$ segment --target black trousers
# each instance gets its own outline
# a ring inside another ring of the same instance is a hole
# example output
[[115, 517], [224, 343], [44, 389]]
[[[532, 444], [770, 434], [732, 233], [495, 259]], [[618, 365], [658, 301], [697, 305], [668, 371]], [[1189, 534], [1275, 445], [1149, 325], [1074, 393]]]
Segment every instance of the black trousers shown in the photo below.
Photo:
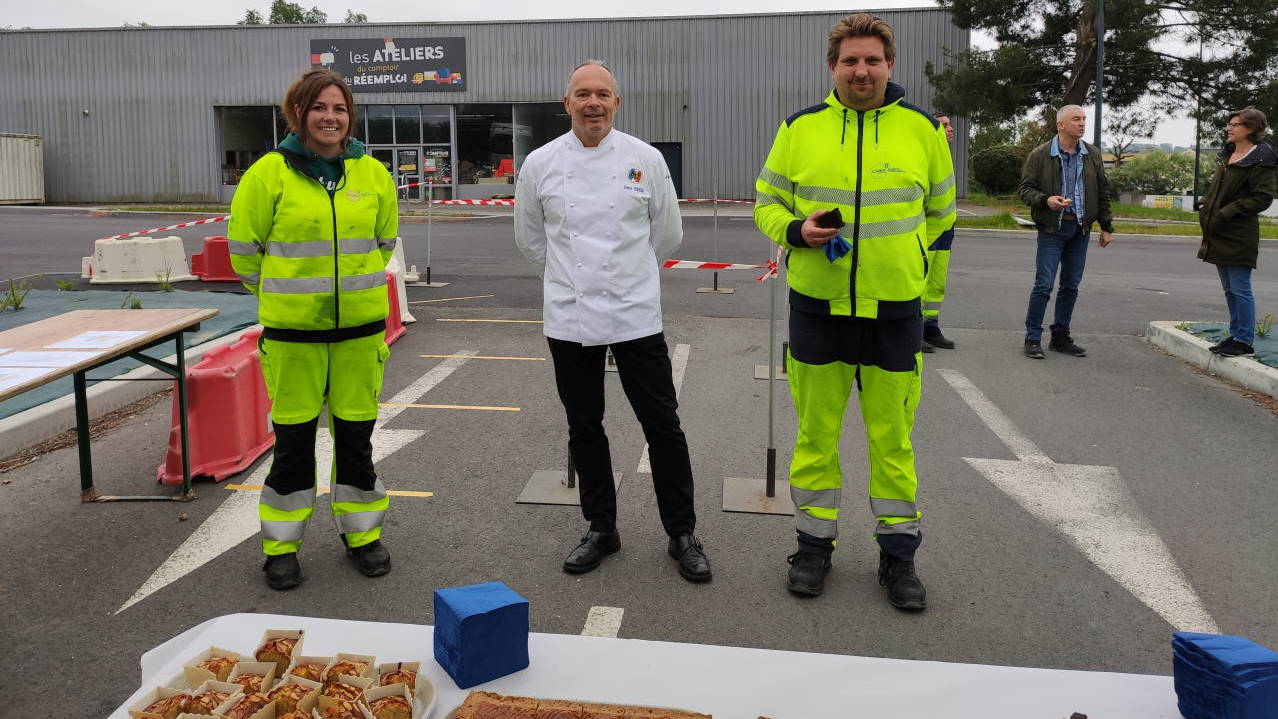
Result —
[[[693, 480], [687, 443], [679, 421], [670, 359], [663, 332], [650, 336], [610, 345], [616, 362], [623, 389], [643, 429], [649, 448], [653, 482], [662, 523], [669, 536], [693, 532], [695, 525]], [[616, 495], [608, 440], [603, 427], [606, 346], [584, 346], [578, 343], [547, 338], [554, 364], [557, 388], [568, 418], [570, 455], [578, 473], [582, 512], [592, 531], [614, 531], [616, 527]]]

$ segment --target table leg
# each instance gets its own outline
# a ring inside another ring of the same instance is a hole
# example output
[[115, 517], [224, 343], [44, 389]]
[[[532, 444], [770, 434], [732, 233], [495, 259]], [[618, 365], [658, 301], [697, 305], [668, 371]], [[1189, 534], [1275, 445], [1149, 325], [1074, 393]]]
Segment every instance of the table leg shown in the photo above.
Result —
[[96, 500], [98, 495], [93, 483], [91, 454], [90, 449], [90, 422], [88, 417], [86, 379], [84, 371], [73, 372], [73, 383], [81, 486], [81, 502], [91, 502]]
[[183, 338], [183, 333], [179, 331], [176, 337], [176, 353], [177, 385], [179, 412], [180, 438], [183, 480], [181, 498], [186, 499], [194, 499], [194, 494], [191, 488], [187, 398]]

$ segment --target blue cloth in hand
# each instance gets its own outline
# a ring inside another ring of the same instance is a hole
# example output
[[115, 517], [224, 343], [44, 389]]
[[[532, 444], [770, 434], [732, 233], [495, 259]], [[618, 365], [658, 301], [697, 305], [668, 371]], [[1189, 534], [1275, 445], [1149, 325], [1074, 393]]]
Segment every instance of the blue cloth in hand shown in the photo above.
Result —
[[824, 248], [828, 261], [832, 263], [848, 253], [851, 249], [851, 245], [840, 235], [836, 234], [830, 241], [825, 244]]

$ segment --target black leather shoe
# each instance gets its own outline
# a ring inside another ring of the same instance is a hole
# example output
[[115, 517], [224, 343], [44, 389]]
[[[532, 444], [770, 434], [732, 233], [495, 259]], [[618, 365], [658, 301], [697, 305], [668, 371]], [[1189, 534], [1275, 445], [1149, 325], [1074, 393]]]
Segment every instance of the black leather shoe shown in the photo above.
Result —
[[925, 326], [923, 332], [923, 338], [925, 343], [937, 348], [946, 349], [955, 349], [956, 345], [953, 341], [945, 337], [939, 327]]
[[1067, 355], [1081, 358], [1086, 356], [1086, 350], [1074, 343], [1071, 337], [1067, 334], [1053, 334], [1052, 338], [1049, 344], [1049, 349]]
[[668, 554], [679, 562], [679, 574], [691, 582], [702, 582], [709, 581], [712, 577], [710, 563], [704, 552], [703, 545], [692, 533], [675, 536], [670, 539], [668, 549]]
[[890, 604], [897, 608], [907, 610], [923, 610], [926, 606], [926, 591], [915, 570], [915, 562], [900, 560], [881, 552], [879, 570], [879, 583], [887, 588], [887, 597]]
[[279, 555], [269, 556], [263, 566], [263, 570], [266, 574], [266, 581], [269, 587], [276, 590], [286, 590], [298, 586], [303, 579], [296, 552]]
[[597, 568], [605, 556], [615, 553], [620, 549], [620, 542], [619, 531], [605, 532], [588, 531], [577, 547], [573, 549], [563, 563], [563, 568], [565, 572], [576, 574], [590, 572]]
[[808, 596], [818, 596], [823, 592], [825, 578], [831, 567], [831, 562], [829, 558], [815, 552], [799, 551], [786, 559], [791, 565], [787, 575], [787, 589], [792, 593]]
[[359, 572], [365, 576], [372, 577], [383, 575], [390, 571], [391, 563], [389, 553], [378, 539], [370, 543], [356, 548], [347, 547], [347, 554], [354, 562]]

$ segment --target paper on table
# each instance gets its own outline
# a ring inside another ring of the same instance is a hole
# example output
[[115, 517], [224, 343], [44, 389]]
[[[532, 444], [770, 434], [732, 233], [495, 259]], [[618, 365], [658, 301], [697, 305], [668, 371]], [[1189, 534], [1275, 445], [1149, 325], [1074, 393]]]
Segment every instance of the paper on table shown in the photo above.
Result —
[[10, 349], [12, 348], [8, 348], [0, 347], [0, 355], [4, 354], [12, 350]]
[[64, 351], [57, 352], [41, 351], [15, 351], [0, 356], [0, 367], [45, 367], [56, 368], [67, 367], [80, 362], [90, 360], [98, 356], [98, 352], [86, 352]]
[[135, 331], [119, 330], [117, 331], [88, 331], [54, 344], [46, 345], [45, 349], [105, 349], [146, 334], [146, 331]]
[[50, 373], [53, 370], [46, 368], [18, 367], [14, 368], [6, 367], [0, 367], [0, 392]]

